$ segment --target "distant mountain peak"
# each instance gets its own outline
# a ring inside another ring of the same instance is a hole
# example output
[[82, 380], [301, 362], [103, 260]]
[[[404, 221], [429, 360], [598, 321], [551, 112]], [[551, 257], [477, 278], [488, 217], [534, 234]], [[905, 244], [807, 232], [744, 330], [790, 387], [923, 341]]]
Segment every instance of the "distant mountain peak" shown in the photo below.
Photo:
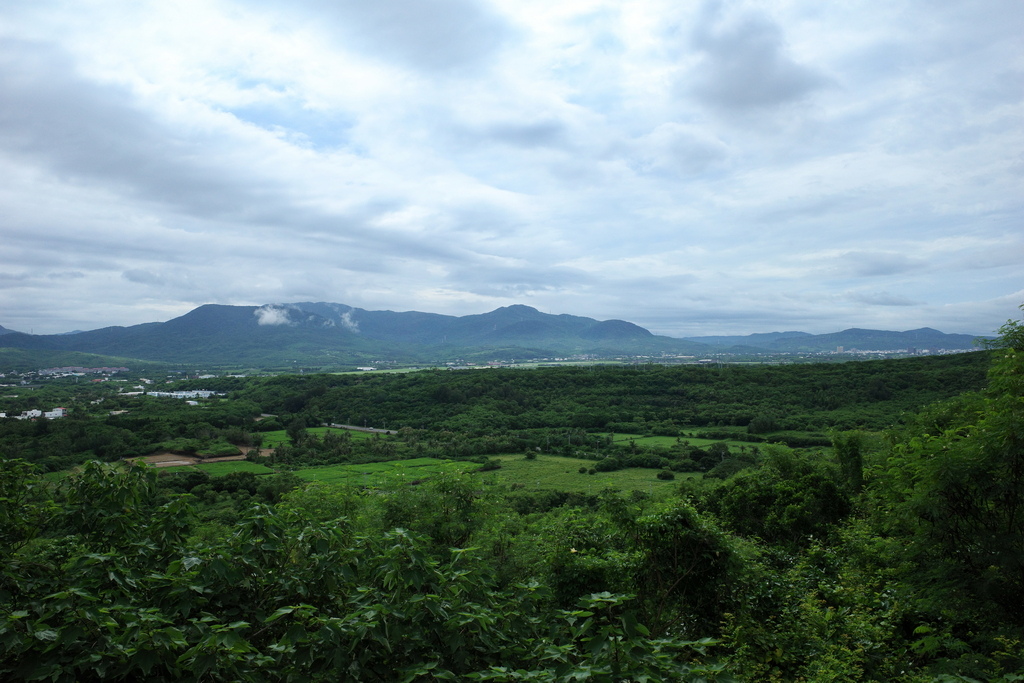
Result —
[[107, 328], [64, 335], [28, 335], [0, 328], [4, 347], [92, 353], [164, 362], [250, 364], [254, 367], [292, 365], [297, 361], [317, 366], [359, 365], [370, 359], [389, 358], [403, 361], [460, 358], [493, 359], [584, 355], [627, 356], [688, 355], [726, 350], [745, 353], [836, 352], [839, 348], [867, 350], [904, 349], [970, 349], [974, 338], [969, 335], [945, 335], [928, 327], [899, 333], [855, 328], [822, 336], [793, 331], [749, 335], [680, 339], [657, 335], [634, 323], [615, 319], [602, 321], [569, 314], [548, 314], [525, 304], [515, 304], [480, 314], [457, 316], [418, 312], [371, 311], [342, 304], [304, 302], [241, 306], [207, 304], [166, 322]]
[[500, 307], [482, 315], [492, 317], [514, 319], [535, 319], [546, 315], [534, 308], [526, 305], [518, 304], [508, 306]]
[[788, 332], [758, 333], [741, 336], [721, 336], [687, 337], [690, 341], [717, 345], [735, 350], [779, 352], [834, 352], [842, 346], [847, 352], [852, 349], [871, 350], [896, 350], [914, 348], [940, 348], [965, 350], [973, 348], [974, 335], [948, 334], [926, 327], [915, 330], [899, 332], [859, 328], [848, 328], [838, 332], [814, 335], [802, 332]]

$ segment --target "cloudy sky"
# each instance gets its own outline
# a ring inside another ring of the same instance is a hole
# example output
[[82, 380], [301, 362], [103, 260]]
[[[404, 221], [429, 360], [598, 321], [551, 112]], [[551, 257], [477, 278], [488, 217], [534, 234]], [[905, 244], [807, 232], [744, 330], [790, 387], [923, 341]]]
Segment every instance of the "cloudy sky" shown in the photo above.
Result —
[[4, 0], [0, 13], [0, 326], [38, 334], [167, 320], [204, 303], [246, 304], [325, 300], [371, 309], [414, 310], [463, 315], [521, 302], [547, 312], [625, 319], [672, 336], [800, 330], [819, 334], [851, 327], [904, 330], [928, 325], [946, 332], [989, 333], [1018, 312], [1024, 293], [1024, 4], [1017, 0], [899, 0], [871, 2], [612, 0]]

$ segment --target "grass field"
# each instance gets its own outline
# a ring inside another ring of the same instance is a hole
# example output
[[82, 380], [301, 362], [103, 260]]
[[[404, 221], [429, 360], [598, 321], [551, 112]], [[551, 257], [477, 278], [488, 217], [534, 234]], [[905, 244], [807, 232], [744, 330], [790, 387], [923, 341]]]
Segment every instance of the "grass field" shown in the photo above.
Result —
[[[374, 433], [351, 430], [345, 430], [328, 427], [315, 427], [306, 429], [307, 433], [322, 438], [325, 433], [330, 432], [347, 432], [355, 440], [373, 438]], [[289, 444], [292, 443], [285, 430], [262, 432], [263, 440], [262, 447], [269, 448], [275, 448], [282, 444]]]
[[320, 467], [298, 470], [294, 473], [301, 478], [311, 481], [357, 485], [375, 486], [420, 480], [442, 472], [451, 471], [471, 471], [479, 468], [479, 464], [460, 461], [449, 461], [432, 458], [417, 458], [413, 459], [354, 465], [349, 464]]
[[268, 448], [275, 448], [282, 444], [290, 444], [290, 439], [287, 435], [285, 430], [276, 430], [276, 431], [261, 432], [263, 439], [261, 447]]
[[604, 473], [580, 474], [579, 467], [591, 468], [594, 461], [565, 457], [539, 455], [535, 460], [526, 460], [521, 454], [496, 456], [502, 463], [502, 469], [478, 472], [480, 465], [471, 462], [438, 460], [431, 458], [422, 458], [356, 465], [338, 465], [296, 470], [295, 475], [310, 481], [365, 486], [382, 486], [424, 479], [443, 471], [469, 471], [485, 485], [508, 486], [521, 483], [526, 490], [556, 490], [589, 493], [597, 493], [607, 488], [625, 491], [638, 490], [654, 493], [669, 490], [682, 478], [699, 475], [677, 473], [674, 482], [657, 479], [658, 470], [634, 468]]
[[759, 444], [750, 442], [690, 437], [658, 436], [644, 436], [633, 434], [613, 433], [613, 442], [622, 446], [632, 440], [639, 446], [653, 446], [667, 448], [674, 446], [678, 443], [685, 442], [692, 446], [704, 448], [712, 444], [724, 441], [732, 449], [737, 449], [741, 446], [755, 446]]
[[[621, 446], [626, 445], [632, 440], [639, 446], [669, 448], [681, 442], [691, 446], [704, 449], [715, 443], [726, 443], [733, 453], [741, 452], [755, 448], [762, 450], [767, 445], [792, 451], [792, 448], [782, 443], [772, 443], [772, 435], [768, 435], [766, 442], [757, 442], [723, 439], [713, 439], [683, 436], [678, 438], [673, 436], [643, 436], [634, 434], [612, 433], [614, 443]], [[821, 435], [804, 432], [779, 432], [781, 441], [781, 435], [791, 435], [801, 437], [816, 437]], [[820, 451], [823, 446], [809, 446], [804, 448], [814, 451]]]
[[[437, 459], [429, 457], [362, 464], [341, 464], [296, 470], [294, 474], [305, 480], [333, 484], [378, 487], [421, 481], [443, 472], [464, 471], [478, 477], [483, 485], [509, 487], [513, 484], [522, 484], [525, 490], [555, 490], [595, 494], [609, 488], [624, 491], [638, 490], [653, 493], [668, 491], [682, 479], [702, 475], [689, 473], [676, 473], [676, 480], [657, 479], [658, 470], [634, 468], [585, 475], [578, 471], [582, 467], [588, 470], [594, 465], [593, 461], [568, 457], [539, 455], [533, 460], [528, 460], [521, 454], [495, 456], [503, 466], [499, 469], [480, 472], [478, 463]], [[247, 461], [231, 461], [215, 463], [199, 463], [193, 466], [215, 477], [237, 472], [251, 472], [258, 475], [274, 474], [273, 470], [261, 464]]]
[[[612, 433], [613, 443], [623, 445], [632, 440], [639, 446], [652, 446], [668, 448], [682, 441], [699, 448], [705, 448], [711, 444], [723, 441], [722, 439], [712, 439], [693, 437], [651, 436], [623, 433]], [[285, 430], [263, 432], [263, 448], [274, 448], [282, 444], [290, 444], [290, 440]], [[363, 439], [374, 438], [374, 433], [350, 430], [344, 430], [328, 427], [307, 428], [307, 433], [321, 437], [326, 433], [330, 431], [338, 432], [347, 431], [353, 439]], [[728, 439], [724, 440], [735, 451], [741, 446], [753, 446], [758, 444], [750, 442]]]
[[238, 461], [233, 461], [210, 463], [196, 463], [194, 467], [205, 472], [211, 476], [221, 476], [232, 473], [239, 472], [251, 472], [258, 475], [274, 474], [275, 471], [261, 464], [242, 460]]
[[675, 473], [676, 479], [666, 481], [657, 478], [658, 470], [651, 469], [631, 468], [610, 472], [598, 472], [592, 475], [579, 473], [580, 466], [589, 469], [594, 465], [593, 461], [567, 457], [538, 455], [535, 460], [527, 460], [521, 454], [511, 455], [497, 456], [502, 463], [501, 469], [477, 474], [482, 478], [493, 479], [495, 483], [507, 485], [520, 482], [528, 490], [555, 490], [596, 493], [608, 488], [625, 491], [638, 490], [652, 492], [669, 490], [683, 478], [703, 475]]

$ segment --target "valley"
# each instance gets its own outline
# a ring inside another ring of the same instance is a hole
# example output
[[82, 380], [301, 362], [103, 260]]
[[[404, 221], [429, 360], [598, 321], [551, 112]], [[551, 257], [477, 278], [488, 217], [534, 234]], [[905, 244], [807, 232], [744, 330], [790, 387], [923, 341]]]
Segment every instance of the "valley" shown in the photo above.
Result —
[[35, 373], [9, 385], [2, 405], [10, 415], [53, 405], [67, 406], [61, 417], [0, 420], [0, 552], [0, 674], [27, 679], [93, 670], [96, 660], [123, 679], [139, 674], [186, 680], [196, 672], [228, 672], [236, 680], [314, 680], [357, 672], [361, 680], [501, 680], [551, 680], [874, 680], [881, 681], [1000, 680], [1024, 671], [1024, 660], [1011, 646], [1024, 632], [1018, 514], [1024, 507], [1020, 470], [1020, 327], [1010, 325], [999, 350], [842, 363], [748, 364], [607, 364], [253, 375], [118, 367], [84, 382], [78, 372]]

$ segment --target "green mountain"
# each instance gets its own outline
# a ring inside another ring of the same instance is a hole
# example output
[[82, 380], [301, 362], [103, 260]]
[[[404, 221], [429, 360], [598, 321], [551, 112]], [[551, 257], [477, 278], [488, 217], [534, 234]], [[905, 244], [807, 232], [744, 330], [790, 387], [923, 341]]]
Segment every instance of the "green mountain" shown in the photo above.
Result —
[[262, 366], [341, 366], [385, 360], [408, 362], [440, 361], [455, 359], [522, 359], [584, 354], [619, 355], [707, 352], [707, 345], [653, 335], [648, 330], [621, 320], [601, 321], [578, 316], [546, 314], [527, 306], [518, 305], [500, 308], [485, 314], [458, 317], [416, 312], [369, 311], [340, 304], [307, 302], [258, 306], [205, 305], [171, 321], [124, 327], [110, 327], [68, 335], [30, 335], [16, 332], [3, 336], [3, 347], [52, 351], [73, 351], [175, 363]]
[[736, 337], [719, 336], [679, 339], [656, 335], [635, 324], [620, 320], [601, 320], [565, 314], [547, 314], [525, 305], [505, 306], [483, 314], [455, 316], [418, 312], [371, 311], [336, 303], [302, 302], [259, 306], [203, 305], [180, 317], [165, 322], [107, 328], [62, 335], [33, 335], [5, 330], [0, 347], [51, 352], [77, 352], [168, 363], [280, 368], [367, 365], [386, 360], [401, 362], [435, 362], [461, 359], [473, 361], [546, 358], [584, 355], [617, 356], [703, 355], [730, 350], [746, 353], [813, 352], [834, 351], [841, 346], [847, 350], [946, 349], [973, 349], [971, 335], [948, 335], [929, 328], [900, 332], [854, 329], [820, 336], [799, 332], [777, 332]]
[[975, 335], [959, 334], [947, 334], [927, 327], [913, 330], [898, 332], [852, 328], [834, 333], [814, 335], [803, 332], [778, 332], [754, 334], [743, 336], [709, 336], [684, 338], [690, 341], [728, 348], [740, 347], [748, 351], [783, 353], [804, 352], [830, 352], [842, 347], [845, 351], [862, 350], [892, 351], [913, 349], [922, 350], [931, 349], [964, 350], [977, 348]]

